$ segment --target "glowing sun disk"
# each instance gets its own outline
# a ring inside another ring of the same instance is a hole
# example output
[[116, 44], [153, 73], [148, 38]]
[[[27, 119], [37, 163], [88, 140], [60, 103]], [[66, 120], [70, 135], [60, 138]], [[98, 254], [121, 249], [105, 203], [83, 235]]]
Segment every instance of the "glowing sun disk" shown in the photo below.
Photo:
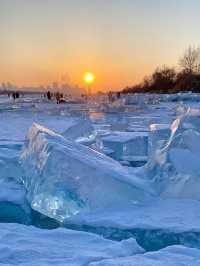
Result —
[[84, 74], [84, 81], [88, 84], [90, 84], [94, 82], [95, 78], [94, 74], [90, 72], [88, 72]]

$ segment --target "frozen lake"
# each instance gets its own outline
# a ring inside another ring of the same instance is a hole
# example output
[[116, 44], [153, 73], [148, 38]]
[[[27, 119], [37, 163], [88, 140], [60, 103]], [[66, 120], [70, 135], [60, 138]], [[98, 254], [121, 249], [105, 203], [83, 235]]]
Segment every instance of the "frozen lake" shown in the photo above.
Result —
[[86, 102], [78, 100], [73, 102], [58, 104], [53, 100], [49, 101], [38, 95], [21, 97], [15, 101], [5, 96], [0, 96], [0, 240], [0, 265], [137, 265], [145, 266], [160, 265], [200, 265], [200, 214], [200, 158], [200, 95], [190, 93], [169, 95], [148, 95], [139, 94], [122, 96], [119, 100], [110, 103], [104, 98], [99, 96]]

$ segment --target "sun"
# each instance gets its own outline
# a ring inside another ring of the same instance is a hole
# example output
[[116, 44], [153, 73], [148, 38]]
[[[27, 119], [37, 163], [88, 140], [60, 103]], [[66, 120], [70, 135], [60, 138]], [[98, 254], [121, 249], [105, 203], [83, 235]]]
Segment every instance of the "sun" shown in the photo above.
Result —
[[95, 78], [94, 74], [90, 72], [86, 72], [84, 75], [84, 81], [88, 84], [92, 84], [94, 82]]

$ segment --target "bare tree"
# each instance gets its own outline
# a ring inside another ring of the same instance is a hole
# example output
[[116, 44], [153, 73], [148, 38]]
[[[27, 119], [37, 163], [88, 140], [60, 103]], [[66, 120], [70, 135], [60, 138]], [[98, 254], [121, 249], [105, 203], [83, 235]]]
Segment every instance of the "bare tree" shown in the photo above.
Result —
[[199, 47], [189, 46], [186, 50], [183, 56], [180, 58], [179, 63], [180, 66], [184, 72], [190, 73], [199, 72], [200, 68], [200, 49]]

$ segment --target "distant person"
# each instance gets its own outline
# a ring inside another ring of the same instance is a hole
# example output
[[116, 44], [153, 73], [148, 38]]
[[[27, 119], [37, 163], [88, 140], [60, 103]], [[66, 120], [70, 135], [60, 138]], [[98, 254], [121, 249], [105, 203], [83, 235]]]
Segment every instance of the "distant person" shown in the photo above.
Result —
[[12, 97], [15, 102], [16, 97], [16, 93], [14, 92], [13, 91], [12, 96]]
[[109, 92], [108, 95], [109, 102], [111, 102], [111, 104], [114, 100], [112, 92]]
[[121, 93], [119, 92], [117, 92], [117, 99], [120, 99], [121, 95]]
[[47, 93], [47, 99], [50, 100], [51, 100], [51, 92], [49, 90]]
[[58, 105], [60, 102], [60, 93], [58, 91], [56, 94], [56, 101]]
[[16, 99], [18, 99], [20, 97], [19, 92], [16, 92], [15, 95]]

